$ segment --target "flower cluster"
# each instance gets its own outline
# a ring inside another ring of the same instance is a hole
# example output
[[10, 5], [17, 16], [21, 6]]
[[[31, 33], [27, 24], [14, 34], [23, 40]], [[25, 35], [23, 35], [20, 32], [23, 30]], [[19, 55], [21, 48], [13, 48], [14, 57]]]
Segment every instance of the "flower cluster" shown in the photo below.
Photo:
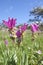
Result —
[[39, 25], [38, 25], [35, 23], [34, 23], [29, 26], [31, 26], [31, 30], [33, 33], [38, 31]]
[[8, 21], [3, 20], [3, 23], [10, 29], [11, 29], [15, 26], [16, 22], [16, 19], [11, 18], [13, 19], [8, 18]]
[[34, 23], [30, 25], [32, 34], [32, 39], [33, 41], [36, 37], [37, 39], [37, 33], [39, 29], [39, 25], [35, 23]]
[[[20, 26], [19, 27], [19, 28], [15, 30], [16, 26], [15, 28], [16, 20], [17, 19], [12, 18], [11, 20], [9, 17], [8, 21], [3, 20], [3, 23], [8, 27], [10, 34], [10, 38], [14, 41], [15, 38], [17, 37], [19, 41], [20, 44], [21, 40], [22, 38], [23, 40], [24, 33], [26, 30], [28, 26], [28, 24], [24, 23], [24, 25]], [[38, 32], [39, 26], [35, 23], [34, 23], [30, 25], [32, 34], [32, 39], [35, 39], [37, 37], [36, 34], [37, 30]], [[15, 31], [16, 31], [16, 32], [15, 33]]]

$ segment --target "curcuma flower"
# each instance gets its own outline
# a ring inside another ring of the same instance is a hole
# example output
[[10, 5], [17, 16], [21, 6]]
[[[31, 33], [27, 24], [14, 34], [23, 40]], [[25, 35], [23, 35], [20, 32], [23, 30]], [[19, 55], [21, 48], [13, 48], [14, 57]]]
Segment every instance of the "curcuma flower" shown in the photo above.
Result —
[[32, 32], [36, 32], [36, 29], [34, 25], [32, 23], [31, 26], [31, 30]]
[[3, 20], [4, 25], [5, 25], [10, 29], [11, 29], [15, 26], [16, 22], [16, 19], [12, 19], [14, 18], [10, 19], [9, 17], [8, 21]]
[[35, 27], [38, 32], [39, 26], [40, 25], [35, 24], [34, 25]]
[[22, 37], [22, 41], [23, 39], [24, 33], [26, 30], [28, 26], [28, 24], [24, 23], [24, 25], [19, 27], [20, 30], [22, 35], [21, 34]]
[[39, 27], [38, 25], [34, 23], [35, 24], [32, 24], [30, 25], [32, 33], [33, 32], [37, 32]]
[[32, 34], [32, 39], [33, 41], [36, 37], [37, 39], [37, 32], [39, 29], [39, 25], [38, 25], [35, 23], [34, 23], [30, 25]]
[[19, 47], [22, 40], [21, 38], [22, 34], [20, 30], [18, 29], [16, 33], [17, 39], [18, 47]]
[[23, 24], [25, 25], [21, 26], [21, 31], [23, 31], [24, 32], [27, 28], [28, 24]]
[[22, 33], [21, 34], [20, 30], [17, 30], [16, 34], [18, 38], [21, 37]]

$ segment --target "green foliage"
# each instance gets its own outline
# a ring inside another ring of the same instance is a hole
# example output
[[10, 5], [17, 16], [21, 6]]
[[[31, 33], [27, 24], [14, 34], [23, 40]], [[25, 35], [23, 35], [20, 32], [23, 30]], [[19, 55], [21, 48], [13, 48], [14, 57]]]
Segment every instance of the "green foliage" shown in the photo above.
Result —
[[[13, 43], [11, 39], [10, 39], [8, 35], [10, 33], [7, 33], [0, 31], [0, 35], [1, 33], [0, 38], [0, 65], [43, 65], [43, 34], [40, 34], [37, 38], [37, 40], [36, 38], [34, 42], [32, 41], [31, 40], [31, 33], [28, 32], [30, 31], [26, 31], [26, 33], [24, 37], [21, 45], [20, 46], [19, 48], [17, 44], [18, 43]], [[4, 36], [3, 37], [5, 37], [8, 41], [8, 46], [5, 45], [2, 37], [3, 34]]]

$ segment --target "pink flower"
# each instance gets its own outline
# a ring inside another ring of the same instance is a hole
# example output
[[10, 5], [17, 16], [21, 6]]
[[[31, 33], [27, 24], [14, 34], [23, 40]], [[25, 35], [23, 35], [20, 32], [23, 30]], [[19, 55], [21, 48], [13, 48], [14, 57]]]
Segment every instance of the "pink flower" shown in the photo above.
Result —
[[35, 24], [34, 25], [35, 27], [38, 32], [39, 25]]
[[37, 32], [38, 31], [38, 27], [40, 27], [36, 24], [32, 24], [30, 25], [31, 27], [31, 31], [33, 32]]
[[16, 22], [16, 19], [12, 19], [14, 18], [10, 19], [9, 17], [8, 21], [3, 20], [4, 25], [5, 25], [10, 29], [11, 29], [15, 26]]
[[22, 33], [21, 34], [20, 30], [17, 30], [16, 34], [18, 38], [21, 37]]
[[20, 27], [21, 31], [23, 31], [24, 32], [27, 28], [28, 24], [24, 24], [24, 25]]

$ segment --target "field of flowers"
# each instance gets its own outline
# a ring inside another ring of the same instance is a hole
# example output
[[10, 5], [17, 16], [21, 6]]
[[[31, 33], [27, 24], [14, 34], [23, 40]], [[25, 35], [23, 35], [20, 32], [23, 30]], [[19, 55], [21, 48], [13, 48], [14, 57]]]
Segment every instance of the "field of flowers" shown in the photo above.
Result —
[[[34, 41], [31, 40], [31, 32], [28, 30], [27, 29], [23, 38], [23, 40], [19, 47], [18, 48], [17, 42], [15, 43], [11, 40], [9, 36], [9, 32], [7, 30], [3, 31], [5, 30], [0, 30], [0, 65], [43, 65], [43, 33], [40, 33]], [[5, 36], [5, 40], [4, 38]]]

